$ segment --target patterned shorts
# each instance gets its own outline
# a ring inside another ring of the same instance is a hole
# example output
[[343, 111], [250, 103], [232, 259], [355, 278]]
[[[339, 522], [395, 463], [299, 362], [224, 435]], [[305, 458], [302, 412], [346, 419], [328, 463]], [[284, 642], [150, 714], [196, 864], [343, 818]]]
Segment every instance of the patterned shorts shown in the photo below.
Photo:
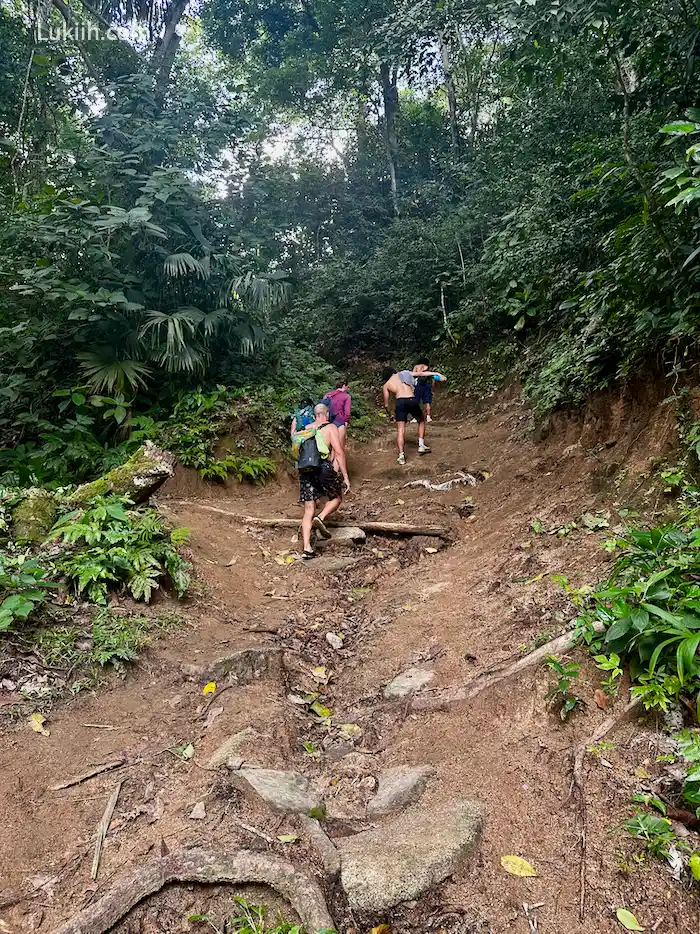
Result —
[[325, 496], [330, 500], [341, 496], [343, 483], [341, 474], [335, 470], [331, 464], [324, 464], [319, 468], [315, 468], [299, 471], [300, 495], [300, 502], [316, 501]]

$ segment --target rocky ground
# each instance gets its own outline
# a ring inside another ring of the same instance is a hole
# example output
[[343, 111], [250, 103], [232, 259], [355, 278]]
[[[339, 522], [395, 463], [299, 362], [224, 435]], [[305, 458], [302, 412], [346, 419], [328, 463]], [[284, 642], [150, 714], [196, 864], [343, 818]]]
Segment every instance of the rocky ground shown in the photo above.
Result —
[[[159, 508], [192, 530], [192, 551], [200, 587], [183, 608], [189, 623], [158, 641], [130, 675], [56, 705], [47, 722], [49, 736], [31, 732], [22, 718], [5, 723], [0, 744], [0, 932], [104, 930], [93, 919], [86, 928], [60, 926], [82, 909], [93, 910], [132, 873], [146, 896], [113, 930], [122, 932], [191, 931], [201, 929], [188, 915], [225, 912], [234, 881], [250, 896], [320, 926], [326, 906], [334, 927], [347, 934], [388, 922], [392, 932], [595, 934], [620, 930], [614, 909], [630, 908], [647, 930], [678, 932], [699, 929], [695, 897], [659, 864], [633, 860], [639, 846], [618, 828], [631, 811], [630, 797], [666, 767], [656, 760], [665, 742], [654, 720], [624, 723], [586, 761], [587, 833], [582, 847], [581, 803], [571, 793], [571, 751], [593, 733], [608, 714], [593, 702], [600, 673], [585, 660], [575, 689], [583, 704], [565, 724], [544, 700], [552, 677], [536, 665], [468, 694], [480, 674], [518, 659], [567, 628], [576, 614], [555, 574], [578, 586], [598, 580], [609, 559], [599, 545], [609, 531], [587, 527], [581, 516], [597, 516], [613, 527], [627, 499], [645, 494], [645, 474], [669, 441], [663, 410], [627, 413], [612, 406], [587, 420], [553, 424], [548, 439], [534, 441], [521, 403], [505, 399], [484, 415], [441, 419], [429, 427], [433, 454], [420, 459], [410, 446], [406, 468], [397, 467], [390, 428], [372, 443], [349, 447], [353, 489], [343, 509], [343, 522], [393, 521], [445, 528], [445, 536], [337, 535], [315, 562], [300, 562], [295, 528], [257, 526], [249, 517], [299, 517], [293, 477], [261, 490], [213, 488], [179, 475], [159, 493]], [[96, 880], [91, 879], [96, 824], [119, 786]], [[537, 876], [522, 879], [503, 870], [502, 856], [528, 859]], [[64, 789], [55, 787], [105, 763], [111, 767]], [[450, 490], [434, 490], [419, 481], [435, 485], [462, 478]]]

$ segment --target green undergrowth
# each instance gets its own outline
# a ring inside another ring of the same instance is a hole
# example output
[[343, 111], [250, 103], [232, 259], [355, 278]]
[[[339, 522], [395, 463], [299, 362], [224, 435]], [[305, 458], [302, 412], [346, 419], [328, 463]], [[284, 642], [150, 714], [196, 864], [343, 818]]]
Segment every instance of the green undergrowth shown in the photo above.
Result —
[[105, 606], [111, 592], [122, 592], [136, 601], [149, 602], [156, 590], [168, 586], [179, 598], [185, 595], [190, 585], [189, 565], [179, 550], [188, 538], [188, 530], [168, 528], [155, 510], [146, 506], [136, 507], [125, 497], [113, 495], [97, 497], [76, 510], [65, 495], [56, 495], [54, 499], [58, 517], [53, 527], [45, 531], [43, 539], [29, 546], [14, 539], [13, 509], [22, 496], [22, 491], [5, 490], [0, 493], [0, 633], [28, 628], [58, 607], [78, 606], [81, 601]]
[[[297, 924], [286, 922], [278, 919], [273, 921], [268, 920], [266, 907], [251, 904], [242, 897], [234, 897], [235, 907], [221, 919], [214, 919], [211, 914], [193, 914], [188, 917], [188, 921], [217, 934], [306, 934], [306, 929]], [[334, 930], [326, 929], [317, 934], [336, 934]]]

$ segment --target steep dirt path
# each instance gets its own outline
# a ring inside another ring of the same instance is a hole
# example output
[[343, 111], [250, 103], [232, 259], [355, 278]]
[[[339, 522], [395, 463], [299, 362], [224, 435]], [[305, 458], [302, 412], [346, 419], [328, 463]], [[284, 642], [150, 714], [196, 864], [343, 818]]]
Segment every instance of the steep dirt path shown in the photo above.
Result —
[[[411, 448], [407, 468], [398, 468], [390, 430], [370, 444], [351, 446], [352, 491], [342, 517], [446, 524], [453, 531], [453, 544], [435, 551], [437, 540], [369, 536], [364, 546], [331, 546], [327, 554], [360, 559], [349, 570], [327, 574], [318, 563], [287, 562], [297, 548], [293, 529], [262, 530], [198, 507], [204, 503], [244, 515], [299, 515], [293, 478], [264, 490], [213, 490], [180, 478], [161, 496], [161, 506], [192, 531], [192, 550], [202, 590], [187, 606], [191, 624], [149, 650], [136, 672], [55, 709], [49, 738], [29, 733], [24, 722], [5, 728], [0, 746], [0, 904], [34, 893], [0, 912], [4, 931], [49, 930], [150, 853], [201, 843], [275, 850], [299, 862], [314, 859], [303, 838], [294, 845], [279, 843], [277, 836], [296, 829], [294, 818], [276, 817], [223, 771], [205, 770], [210, 756], [232, 733], [252, 728], [241, 755], [248, 763], [303, 771], [325, 796], [330, 835], [344, 835], [363, 826], [364, 810], [382, 767], [400, 764], [431, 764], [437, 772], [420, 806], [464, 796], [484, 802], [488, 813], [480, 850], [457, 874], [423, 901], [396, 910], [393, 931], [530, 932], [522, 903], [535, 904], [540, 931], [553, 933], [619, 931], [613, 909], [625, 905], [657, 932], [695, 930], [692, 903], [662, 869], [633, 867], [630, 840], [617, 831], [639, 781], [639, 766], [654, 773], [657, 735], [623, 727], [603, 754], [587, 762], [589, 803], [586, 916], [579, 921], [579, 829], [570, 791], [569, 751], [605, 718], [592, 701], [596, 670], [585, 667], [576, 690], [585, 704], [565, 725], [546, 706], [548, 675], [532, 669], [483, 693], [476, 700], [435, 711], [413, 710], [409, 700], [385, 700], [381, 689], [396, 674], [414, 665], [434, 672], [423, 698], [433, 696], [565, 629], [574, 612], [551, 575], [564, 573], [575, 586], [598, 579], [606, 561], [599, 534], [579, 529], [562, 536], [531, 533], [533, 517], [549, 530], [615, 506], [615, 489], [599, 490], [608, 471], [603, 447], [587, 455], [564, 434], [544, 445], [528, 440], [520, 404], [506, 401], [487, 418], [475, 416], [431, 425], [432, 456], [419, 459]], [[189, 886], [158, 896], [119, 927], [125, 931], [188, 931], [187, 912], [201, 911], [219, 894]], [[253, 649], [259, 659], [278, 658], [275, 649], [284, 649], [283, 664], [207, 699], [201, 693], [216, 659]], [[92, 838], [108, 796], [119, 778], [124, 782], [96, 884], [90, 880]], [[330, 683], [319, 688], [334, 717], [329, 728], [288, 697], [314, 687], [316, 666], [324, 666]], [[488, 472], [484, 482], [442, 493], [404, 485], [425, 476], [444, 481], [460, 469]], [[62, 792], [48, 787], [119, 754], [128, 760], [124, 767]], [[539, 870], [537, 879], [514, 879], [500, 868], [501, 855], [523, 855]], [[167, 749], [192, 742], [195, 759], [183, 762]], [[345, 635], [340, 651], [327, 644], [327, 631]], [[188, 816], [199, 801], [206, 805], [203, 821]], [[477, 506], [469, 519], [461, 508], [469, 495]]]

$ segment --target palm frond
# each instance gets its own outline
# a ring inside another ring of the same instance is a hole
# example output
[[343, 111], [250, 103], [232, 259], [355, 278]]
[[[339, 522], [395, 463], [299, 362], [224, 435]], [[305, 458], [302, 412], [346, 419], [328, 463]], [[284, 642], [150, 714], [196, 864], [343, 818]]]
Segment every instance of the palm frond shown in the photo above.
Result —
[[208, 278], [210, 269], [210, 265], [206, 256], [204, 262], [197, 259], [187, 252], [167, 255], [164, 261], [163, 267], [165, 274], [173, 278], [180, 278], [193, 272], [198, 277], [204, 279]]
[[238, 324], [233, 330], [239, 339], [241, 353], [245, 356], [252, 356], [255, 351], [264, 348], [265, 332], [260, 326], [251, 322], [244, 321]]
[[184, 352], [205, 316], [201, 310], [192, 306], [184, 306], [172, 312], [163, 312], [155, 310], [149, 310], [146, 315], [147, 320], [141, 328], [140, 335], [145, 336], [151, 331], [155, 332], [156, 340], [163, 345], [164, 363], [169, 356], [175, 358]]
[[279, 270], [271, 273], [257, 274], [252, 272], [236, 277], [231, 281], [229, 290], [232, 298], [240, 302], [243, 307], [266, 315], [285, 308], [289, 303], [292, 291], [292, 284], [290, 276], [287, 272]]
[[151, 369], [145, 364], [134, 359], [124, 360], [115, 359], [112, 347], [101, 350], [78, 354], [81, 369], [85, 375], [87, 384], [92, 392], [99, 393], [107, 392], [111, 395], [122, 392], [127, 388], [134, 394], [139, 388], [146, 388], [147, 380], [151, 375]]

